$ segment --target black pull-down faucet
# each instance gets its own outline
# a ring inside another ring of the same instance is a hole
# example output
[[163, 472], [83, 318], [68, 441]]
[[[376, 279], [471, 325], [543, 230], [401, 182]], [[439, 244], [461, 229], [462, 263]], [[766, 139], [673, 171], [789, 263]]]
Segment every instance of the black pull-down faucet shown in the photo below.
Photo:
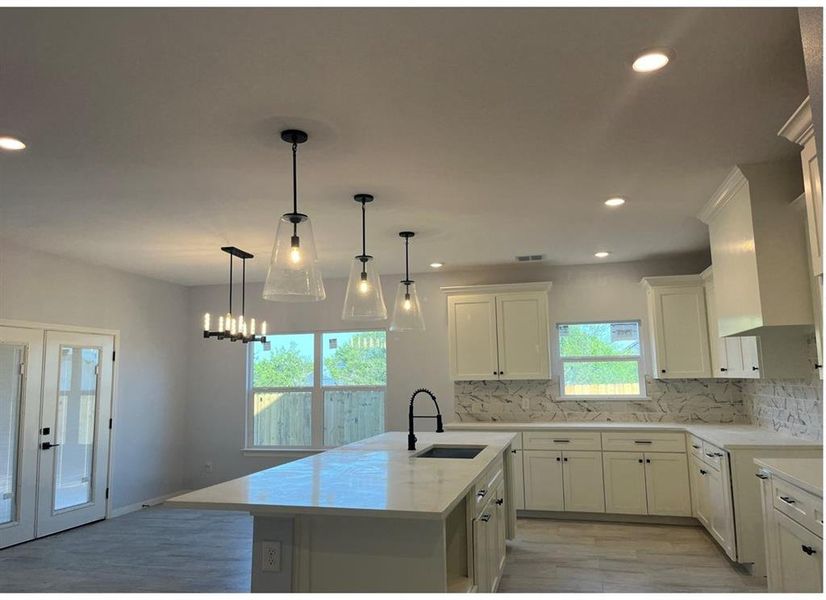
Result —
[[[442, 421], [442, 416], [435, 395], [427, 389], [422, 388], [415, 391], [411, 397], [409, 407], [409, 422], [408, 445], [408, 450], [415, 450], [417, 438], [414, 434], [414, 418], [436, 418], [436, 432], [440, 433], [444, 432]], [[436, 411], [436, 415], [414, 415], [414, 402], [418, 394], [425, 393], [429, 395], [435, 405]]]

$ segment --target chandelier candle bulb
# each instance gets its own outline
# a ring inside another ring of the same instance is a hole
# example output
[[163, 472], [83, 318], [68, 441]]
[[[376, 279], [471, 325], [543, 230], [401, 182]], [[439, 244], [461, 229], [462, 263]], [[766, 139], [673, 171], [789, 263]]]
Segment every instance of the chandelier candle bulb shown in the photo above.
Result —
[[204, 318], [204, 324], [203, 328], [206, 333], [210, 330], [210, 315], [209, 313], [205, 313]]
[[261, 327], [261, 335], [262, 337], [266, 337], [267, 327], [267, 322], [265, 321], [263, 321]]
[[250, 328], [250, 332], [253, 337], [255, 336], [256, 326], [255, 318], [251, 318]]

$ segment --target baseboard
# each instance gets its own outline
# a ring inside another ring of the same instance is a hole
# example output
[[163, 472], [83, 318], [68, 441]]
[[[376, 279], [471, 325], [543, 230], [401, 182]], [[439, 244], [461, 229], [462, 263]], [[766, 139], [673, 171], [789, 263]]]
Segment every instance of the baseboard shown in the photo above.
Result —
[[601, 513], [571, 512], [525, 510], [517, 510], [517, 517], [532, 518], [543, 518], [559, 520], [595, 521], [610, 522], [618, 522], [648, 524], [662, 524], [692, 526], [701, 526], [698, 520], [692, 517], [645, 515], [617, 514]]
[[146, 500], [111, 510], [111, 511], [107, 518], [116, 518], [144, 508], [160, 504], [168, 499], [185, 493], [192, 490], [185, 489]]

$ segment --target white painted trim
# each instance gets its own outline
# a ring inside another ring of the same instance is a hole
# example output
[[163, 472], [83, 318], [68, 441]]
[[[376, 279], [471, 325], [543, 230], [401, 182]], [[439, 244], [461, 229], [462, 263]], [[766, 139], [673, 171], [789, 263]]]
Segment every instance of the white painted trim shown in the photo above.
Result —
[[108, 329], [88, 326], [79, 326], [40, 322], [9, 319], [0, 319], [0, 326], [6, 326], [33, 329], [39, 329], [59, 332], [80, 333], [85, 333], [118, 336], [120, 335], [120, 330], [114, 329]]
[[713, 265], [710, 265], [710, 266], [700, 273], [700, 277], [701, 277], [703, 281], [713, 281]]
[[139, 510], [145, 507], [158, 505], [170, 498], [178, 496], [191, 491], [190, 489], [184, 489], [178, 491], [121, 507], [111, 510], [107, 518], [116, 518]]
[[716, 214], [728, 201], [732, 197], [748, 182], [745, 176], [739, 167], [735, 166], [729, 173], [698, 214], [697, 218], [708, 225], [711, 222]]
[[796, 144], [803, 146], [814, 133], [813, 120], [812, 112], [810, 102], [808, 95], [806, 98], [786, 122], [779, 130], [777, 135], [783, 137]]
[[666, 287], [689, 287], [701, 285], [703, 280], [702, 275], [698, 274], [692, 274], [688, 275], [644, 277], [640, 282], [645, 288]]
[[455, 294], [474, 294], [497, 293], [522, 292], [531, 291], [549, 291], [552, 285], [550, 281], [508, 284], [489, 284], [477, 285], [455, 286], [446, 286], [439, 288], [442, 292], [448, 295]]

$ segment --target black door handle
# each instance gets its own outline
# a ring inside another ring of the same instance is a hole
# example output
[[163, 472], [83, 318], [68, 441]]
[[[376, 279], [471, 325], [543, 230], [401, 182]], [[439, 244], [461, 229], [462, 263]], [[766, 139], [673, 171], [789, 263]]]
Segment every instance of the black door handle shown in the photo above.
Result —
[[40, 445], [42, 450], [47, 450], [53, 447], [60, 446], [60, 444], [53, 444], [49, 442], [44, 442]]

